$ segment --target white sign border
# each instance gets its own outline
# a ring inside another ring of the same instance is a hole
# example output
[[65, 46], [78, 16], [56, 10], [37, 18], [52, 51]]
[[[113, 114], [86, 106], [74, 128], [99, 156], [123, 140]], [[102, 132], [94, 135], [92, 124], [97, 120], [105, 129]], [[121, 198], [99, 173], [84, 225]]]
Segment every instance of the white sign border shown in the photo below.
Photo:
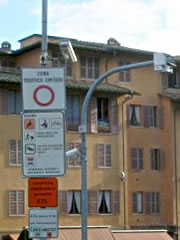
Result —
[[31, 235], [30, 226], [30, 212], [33, 211], [44, 211], [48, 210], [47, 211], [51, 210], [56, 211], [56, 224], [57, 222], [56, 227], [57, 227], [56, 236], [50, 237], [53, 238], [57, 238], [59, 235], [59, 210], [56, 208], [47, 208], [43, 209], [39, 208], [31, 208], [29, 209], [28, 220], [28, 224], [29, 228], [28, 235], [29, 238], [44, 238], [44, 235], [43, 237], [39, 236], [37, 236], [37, 237], [33, 235], [33, 236]]
[[[56, 110], [52, 111], [48, 110], [50, 111], [27, 111], [21, 112], [21, 140], [22, 158], [22, 169], [21, 167], [22, 172], [22, 176], [25, 178], [31, 178], [50, 177], [62, 177], [66, 175], [67, 168], [66, 155], [65, 138], [65, 112], [64, 110], [58, 111]], [[63, 174], [58, 174], [42, 175], [38, 175], [24, 174], [24, 167], [23, 150], [23, 138], [24, 140], [23, 131], [23, 115], [26, 114], [32, 114], [35, 113], [62, 113], [63, 119], [64, 119], [63, 123], [64, 133], [64, 164], [64, 170]]]

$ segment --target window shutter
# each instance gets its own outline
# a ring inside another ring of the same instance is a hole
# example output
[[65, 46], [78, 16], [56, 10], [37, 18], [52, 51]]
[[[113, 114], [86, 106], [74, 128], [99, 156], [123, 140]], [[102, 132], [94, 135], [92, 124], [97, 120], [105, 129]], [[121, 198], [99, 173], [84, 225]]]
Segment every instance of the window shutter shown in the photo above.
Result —
[[1, 108], [0, 112], [3, 113], [7, 113], [8, 111], [8, 90], [6, 89], [1, 89], [1, 94], [0, 92], [1, 95], [0, 100], [1, 98], [1, 103], [0, 104]]
[[118, 109], [117, 98], [112, 98], [110, 101], [110, 111], [109, 111], [111, 114], [110, 113], [111, 117], [110, 121], [111, 125], [111, 132], [114, 134], [118, 134]]
[[162, 73], [162, 85], [163, 89], [168, 88], [168, 73]]
[[19, 114], [21, 113], [22, 109], [22, 103], [21, 92], [20, 91], [16, 91], [16, 113]]
[[16, 140], [9, 140], [9, 164], [12, 165], [16, 165]]
[[151, 165], [151, 170], [154, 170], [155, 168], [155, 158], [154, 149], [150, 149], [150, 155], [151, 163], [150, 161]]
[[157, 209], [157, 213], [160, 213], [160, 193], [158, 192], [156, 192], [156, 203]]
[[22, 190], [17, 192], [18, 201], [17, 205], [18, 203], [17, 209], [18, 215], [24, 215], [25, 213], [25, 204], [24, 200], [25, 202], [24, 195], [24, 191]]
[[96, 146], [97, 152], [96, 157], [97, 163], [97, 167], [104, 167], [104, 159], [105, 155], [104, 148], [104, 144], [97, 144], [97, 148]]
[[135, 193], [132, 193], [132, 211], [133, 213], [137, 213], [137, 193], [133, 192]]
[[149, 119], [149, 113], [150, 115], [149, 110], [149, 106], [144, 106], [144, 126], [145, 128], [149, 127], [150, 124]]
[[105, 157], [104, 155], [105, 159], [104, 158], [105, 161], [105, 166], [107, 167], [111, 167], [112, 165], [112, 148], [111, 144], [106, 144], [105, 147]]
[[17, 157], [17, 164], [22, 164], [22, 153], [21, 144], [21, 140], [18, 140], [17, 145], [18, 143], [17, 149], [18, 147], [17, 152], [18, 150]]
[[151, 212], [151, 204], [150, 200], [151, 196], [151, 193], [147, 192], [145, 194], [145, 202], [146, 210], [146, 214], [150, 214]]
[[67, 213], [67, 191], [59, 191], [60, 206], [60, 215], [66, 215]]
[[177, 87], [180, 88], [180, 73], [177, 69], [177, 77], [176, 75], [177, 79]]
[[17, 197], [16, 199], [17, 195], [16, 197], [16, 191], [9, 191], [9, 216], [16, 215], [17, 214], [16, 209], [16, 205]]
[[92, 190], [88, 191], [88, 210], [89, 214], [96, 214], [97, 212], [97, 191], [95, 190]]
[[142, 170], [143, 168], [143, 149], [139, 149], [139, 169]]
[[92, 97], [91, 104], [91, 108], [90, 112], [91, 116], [90, 119], [91, 117], [90, 121], [91, 119], [91, 132], [93, 133], [97, 133], [97, 99], [94, 97]]
[[164, 127], [164, 108], [162, 105], [158, 107], [158, 127], [161, 129], [165, 128]]
[[164, 151], [160, 149], [160, 170], [163, 170], [165, 166], [165, 152]]
[[132, 169], [137, 169], [137, 149], [131, 149], [131, 163]]
[[119, 214], [120, 212], [120, 191], [118, 190], [114, 190], [116, 191], [112, 191], [112, 205], [111, 203], [112, 209], [112, 213], [115, 214]]

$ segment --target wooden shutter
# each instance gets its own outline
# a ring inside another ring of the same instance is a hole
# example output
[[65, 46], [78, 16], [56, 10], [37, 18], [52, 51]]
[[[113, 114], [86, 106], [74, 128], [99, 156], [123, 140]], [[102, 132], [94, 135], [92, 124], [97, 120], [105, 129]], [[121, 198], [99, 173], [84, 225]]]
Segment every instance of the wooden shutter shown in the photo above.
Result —
[[97, 191], [95, 190], [89, 190], [88, 193], [88, 210], [89, 214], [96, 214], [97, 212]]
[[18, 150], [17, 155], [17, 164], [22, 164], [22, 153], [21, 140], [17, 140], [17, 152]]
[[120, 191], [118, 190], [114, 190], [116, 191], [112, 191], [112, 202], [111, 207], [112, 205], [112, 214], [119, 214], [120, 212]]
[[105, 158], [104, 148], [105, 148], [104, 144], [97, 144], [96, 149], [96, 157], [97, 167], [104, 167], [104, 156]]
[[164, 127], [164, 108], [162, 105], [158, 107], [158, 127], [161, 129], [165, 128]]
[[1, 100], [0, 105], [0, 112], [3, 113], [7, 113], [8, 111], [8, 90], [6, 89], [1, 89], [0, 94], [1, 94], [0, 99]]
[[145, 195], [145, 204], [146, 210], [145, 208], [146, 214], [150, 214], [151, 212], [151, 202], [150, 201], [151, 197], [151, 193], [150, 192], [146, 192]]
[[160, 170], [163, 170], [165, 167], [165, 150], [164, 152], [161, 148], [160, 151]]
[[168, 87], [168, 73], [162, 73], [162, 85], [163, 89], [169, 88]]
[[17, 214], [16, 209], [17, 209], [16, 206], [17, 198], [16, 191], [9, 191], [9, 216], [16, 215]]
[[150, 123], [149, 122], [149, 106], [144, 106], [144, 112], [143, 110], [144, 114], [144, 126], [145, 128], [149, 127]]
[[177, 88], [180, 88], [180, 73], [177, 69], [177, 75], [176, 73], [177, 81]]
[[157, 209], [156, 207], [157, 213], [160, 213], [160, 193], [158, 192], [156, 192], [156, 205]]
[[17, 206], [17, 211], [18, 215], [24, 215], [25, 213], [25, 203], [24, 190], [19, 190], [21, 191], [17, 191], [17, 201], [18, 199]]
[[91, 126], [91, 132], [93, 133], [97, 133], [98, 128], [97, 123], [97, 99], [94, 97], [92, 97], [90, 110], [91, 118], [90, 116]]
[[139, 157], [138, 155], [139, 159], [139, 169], [142, 170], [143, 168], [143, 149], [139, 149], [138, 152], [139, 150]]
[[117, 98], [114, 98], [110, 99], [110, 105], [109, 103], [110, 109], [110, 118], [111, 128], [111, 132], [114, 134], [118, 134], [118, 109]]
[[12, 139], [10, 140], [9, 141], [9, 164], [12, 165], [16, 165], [17, 161], [16, 160], [16, 140]]
[[151, 163], [150, 161], [151, 165], [151, 170], [154, 170], [155, 168], [155, 158], [154, 149], [150, 149], [150, 157]]
[[60, 205], [60, 215], [66, 215], [67, 213], [67, 191], [59, 191], [59, 195]]
[[133, 193], [132, 194], [132, 211], [133, 213], [137, 213], [137, 193], [135, 192]]
[[105, 157], [104, 155], [105, 159], [104, 158], [105, 161], [105, 166], [108, 167], [112, 167], [112, 148], [111, 144], [105, 144]]
[[131, 165], [132, 169], [137, 169], [137, 149], [133, 149], [135, 148], [131, 149]]

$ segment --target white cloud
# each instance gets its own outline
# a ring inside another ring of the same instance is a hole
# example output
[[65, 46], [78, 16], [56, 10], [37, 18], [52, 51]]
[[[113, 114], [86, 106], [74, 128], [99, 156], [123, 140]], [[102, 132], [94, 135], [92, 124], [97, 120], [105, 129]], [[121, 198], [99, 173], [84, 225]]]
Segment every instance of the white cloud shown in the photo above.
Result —
[[81, 40], [101, 42], [106, 42], [108, 38], [113, 37], [117, 39], [123, 46], [155, 51], [161, 51], [173, 54], [180, 54], [180, 47], [178, 43], [180, 42], [180, 23], [179, 18], [180, 4], [179, 0], [119, 0], [101, 0], [79, 1], [52, 0], [52, 2], [49, 1], [49, 21], [48, 34], [67, 37], [80, 39]]
[[9, 4], [8, 3], [8, 0], [0, 0], [0, 6], [5, 5]]

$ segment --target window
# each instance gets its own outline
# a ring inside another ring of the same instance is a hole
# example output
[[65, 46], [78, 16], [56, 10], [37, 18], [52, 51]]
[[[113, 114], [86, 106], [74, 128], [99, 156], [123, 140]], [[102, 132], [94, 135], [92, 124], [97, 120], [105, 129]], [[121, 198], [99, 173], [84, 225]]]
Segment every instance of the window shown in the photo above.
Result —
[[[81, 163], [80, 156], [74, 156], [76, 157], [72, 157], [68, 158], [68, 167], [81, 167]], [[70, 150], [76, 148], [80, 151], [81, 145], [80, 143], [70, 142], [68, 145], [68, 150]]]
[[151, 169], [154, 170], [160, 170], [160, 149], [151, 149]]
[[[119, 78], [120, 82], [124, 82], [129, 83], [131, 81], [130, 70], [124, 70], [123, 72], [122, 70], [119, 74]], [[119, 62], [119, 66], [121, 66], [131, 64], [129, 62], [121, 61]]]
[[144, 125], [147, 127], [157, 127], [157, 107], [155, 106], [144, 106]]
[[21, 216], [25, 215], [25, 194], [24, 190], [11, 190], [13, 191], [9, 191], [9, 216]]
[[111, 213], [111, 192], [109, 191], [103, 190], [105, 191], [98, 191], [98, 212], [102, 214], [106, 214]]
[[109, 132], [110, 130], [109, 113], [109, 102], [108, 98], [97, 98], [98, 118], [98, 132]]
[[16, 140], [12, 139], [13, 140], [9, 140], [9, 165], [12, 165], [17, 166], [21, 165], [22, 161], [22, 155], [21, 146], [21, 142], [20, 140]]
[[162, 73], [162, 77], [163, 87], [166, 88], [180, 88], [179, 76], [179, 72], [175, 69], [173, 69], [173, 73]]
[[129, 122], [131, 126], [139, 126], [141, 124], [140, 121], [140, 106], [138, 105], [130, 105], [129, 108]]
[[99, 58], [95, 57], [91, 57], [81, 56], [80, 59], [80, 74], [81, 78], [90, 79], [97, 79], [95, 78], [99, 77]]
[[20, 91], [8, 90], [8, 113], [11, 114], [20, 114], [20, 113], [22, 109], [21, 95]]
[[67, 77], [71, 78], [72, 76], [72, 63], [71, 62], [67, 62], [66, 65], [66, 77]]
[[68, 191], [67, 200], [68, 214], [80, 214], [81, 212], [81, 192], [79, 191]]
[[160, 213], [160, 196], [159, 192], [150, 192], [146, 193], [146, 210], [147, 214], [156, 214]]
[[111, 154], [112, 156], [111, 144], [98, 144], [97, 147], [97, 155], [98, 167], [112, 167], [112, 159]]
[[132, 149], [131, 150], [131, 157], [132, 169], [135, 170], [142, 170], [143, 168], [143, 149], [139, 148], [134, 148]]
[[78, 129], [78, 127], [80, 123], [80, 97], [75, 95], [71, 95], [67, 96], [67, 120], [68, 130], [77, 131]]
[[139, 214], [143, 213], [143, 193], [141, 192], [136, 192], [132, 193], [132, 212], [135, 213]]

